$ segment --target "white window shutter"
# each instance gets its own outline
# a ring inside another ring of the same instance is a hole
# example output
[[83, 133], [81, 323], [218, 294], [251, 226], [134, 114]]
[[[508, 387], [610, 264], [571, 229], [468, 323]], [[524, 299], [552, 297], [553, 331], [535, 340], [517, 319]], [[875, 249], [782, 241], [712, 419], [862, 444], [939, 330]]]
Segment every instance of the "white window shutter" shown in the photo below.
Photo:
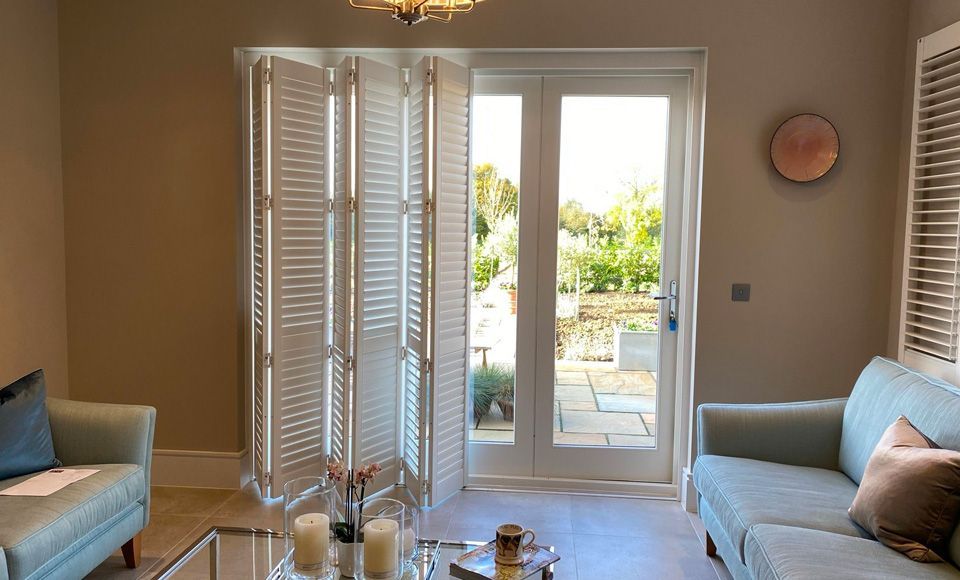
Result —
[[466, 449], [467, 341], [470, 293], [469, 218], [470, 163], [469, 140], [470, 73], [468, 69], [436, 57], [433, 67], [434, 122], [433, 127], [434, 156], [432, 168], [434, 188], [433, 207], [431, 309], [432, 342], [431, 351], [429, 505], [436, 505], [461, 489], [465, 482]]
[[297, 477], [323, 474], [326, 460], [323, 418], [327, 373], [327, 227], [326, 164], [325, 154], [328, 83], [325, 69], [277, 57], [271, 57], [271, 141], [270, 152], [272, 261], [272, 342], [271, 385], [272, 403], [271, 439], [272, 497], [280, 495], [286, 482]]
[[354, 348], [356, 353], [354, 401], [353, 465], [378, 462], [383, 470], [367, 493], [373, 493], [396, 483], [399, 478], [399, 418], [401, 290], [400, 282], [402, 205], [401, 144], [402, 81], [400, 69], [364, 58], [357, 58], [355, 62], [356, 102], [356, 218], [355, 325]]
[[350, 452], [352, 373], [353, 348], [351, 335], [352, 297], [353, 224], [351, 211], [352, 189], [352, 152], [353, 146], [351, 112], [353, 93], [352, 75], [353, 59], [348, 57], [335, 71], [335, 83], [334, 140], [335, 154], [333, 215], [334, 219], [333, 310], [332, 376], [330, 452], [332, 459], [347, 464], [351, 463]]
[[251, 123], [252, 243], [252, 312], [253, 348], [252, 360], [253, 372], [253, 470], [262, 496], [267, 497], [269, 485], [269, 437], [267, 431], [269, 427], [269, 379], [266, 360], [269, 349], [270, 310], [269, 306], [270, 288], [268, 282], [268, 263], [270, 258], [265, 206], [268, 184], [267, 135], [269, 87], [267, 81], [269, 64], [268, 57], [263, 57], [252, 67], [251, 82]]
[[429, 153], [428, 127], [430, 110], [429, 87], [426, 83], [430, 62], [426, 58], [410, 70], [408, 105], [408, 166], [406, 278], [406, 351], [403, 379], [403, 452], [404, 482], [409, 492], [420, 504], [425, 501], [423, 484], [426, 480], [426, 399], [428, 374], [426, 370], [429, 329], [429, 279], [428, 256], [430, 230], [429, 216], [425, 211], [425, 202], [429, 197], [429, 180], [426, 172]]
[[954, 25], [920, 40], [918, 46], [912, 129], [911, 162], [908, 187], [909, 201], [907, 214], [901, 318], [900, 352], [901, 360], [911, 366], [939, 376], [954, 383], [958, 383], [958, 262], [960, 246], [960, 25]]

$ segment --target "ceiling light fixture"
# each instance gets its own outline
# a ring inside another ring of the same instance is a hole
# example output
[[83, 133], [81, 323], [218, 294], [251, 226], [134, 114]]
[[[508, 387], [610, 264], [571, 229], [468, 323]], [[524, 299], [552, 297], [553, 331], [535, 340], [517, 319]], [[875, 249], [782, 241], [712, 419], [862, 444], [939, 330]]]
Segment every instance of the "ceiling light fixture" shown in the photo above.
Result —
[[455, 13], [461, 13], [470, 12], [480, 0], [349, 0], [349, 5], [355, 8], [393, 12], [393, 18], [408, 25], [413, 25], [428, 19], [444, 22], [450, 22]]

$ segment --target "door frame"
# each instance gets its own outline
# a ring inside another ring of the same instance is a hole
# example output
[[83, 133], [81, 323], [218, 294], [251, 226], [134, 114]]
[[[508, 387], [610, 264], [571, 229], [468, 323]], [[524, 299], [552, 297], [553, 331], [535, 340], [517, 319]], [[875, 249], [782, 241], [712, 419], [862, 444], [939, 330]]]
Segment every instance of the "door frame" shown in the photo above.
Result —
[[[681, 313], [678, 336], [674, 479], [670, 484], [636, 484], [613, 481], [522, 478], [496, 478], [468, 475], [467, 488], [505, 488], [550, 491], [566, 491], [660, 498], [695, 498], [690, 471], [693, 458], [692, 440], [695, 411], [693, 401], [696, 322], [696, 302], [698, 279], [703, 142], [708, 51], [705, 47], [681, 48], [536, 48], [471, 49], [457, 48], [329, 48], [239, 47], [234, 49], [234, 76], [237, 99], [237, 125], [243, 141], [236, 154], [239, 171], [237, 240], [242, 249], [237, 279], [238, 295], [243, 297], [243, 307], [237, 309], [237, 325], [242, 331], [239, 348], [243, 351], [240, 373], [243, 381], [245, 426], [249, 428], [252, 422], [252, 361], [247, 347], [252, 341], [252, 329], [245, 315], [253, 300], [246, 280], [251, 276], [250, 234], [251, 210], [247, 202], [252, 188], [248, 173], [248, 116], [250, 105], [245, 87], [250, 83], [248, 68], [262, 55], [276, 55], [320, 66], [335, 66], [346, 56], [366, 56], [404, 68], [412, 68], [425, 54], [440, 56], [470, 68], [478, 75], [594, 75], [606, 76], [647, 74], [687, 76], [690, 84], [683, 220], [684, 233], [681, 248], [680, 287], [687, 289], [677, 302]], [[249, 462], [242, 463], [244, 481], [249, 479]], [[245, 435], [246, 450], [252, 449], [252, 432]]]

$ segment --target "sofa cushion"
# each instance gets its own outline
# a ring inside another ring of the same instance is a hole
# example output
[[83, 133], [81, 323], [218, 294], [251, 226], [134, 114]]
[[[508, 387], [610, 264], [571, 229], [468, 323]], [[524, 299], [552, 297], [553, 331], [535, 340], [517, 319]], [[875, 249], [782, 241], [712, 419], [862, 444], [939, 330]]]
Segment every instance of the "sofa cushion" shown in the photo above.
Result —
[[[141, 466], [128, 464], [102, 464], [70, 467], [97, 469], [101, 471], [45, 497], [0, 496], [0, 544], [3, 548], [11, 578], [25, 578], [46, 563], [69, 549], [79, 549], [75, 542], [120, 513], [140, 505], [145, 493], [144, 474]], [[0, 481], [0, 491], [30, 478], [30, 475]]]
[[44, 470], [61, 465], [55, 456], [46, 404], [46, 394], [44, 373], [42, 369], [28, 374], [0, 390], [0, 480]]
[[809, 529], [767, 524], [760, 524], [751, 528], [745, 542], [746, 565], [754, 580], [825, 580], [834, 579], [855, 580], [958, 580], [960, 571], [946, 563], [933, 564], [915, 562], [873, 540]]
[[838, 471], [780, 464], [741, 458], [708, 455], [698, 458], [694, 471], [694, 480], [697, 489], [710, 506], [743, 561], [744, 557], [744, 543], [748, 530], [755, 524], [765, 523], [789, 525], [824, 530], [855, 537], [869, 536], [848, 517], [847, 510], [855, 496], [858, 487], [847, 477]]

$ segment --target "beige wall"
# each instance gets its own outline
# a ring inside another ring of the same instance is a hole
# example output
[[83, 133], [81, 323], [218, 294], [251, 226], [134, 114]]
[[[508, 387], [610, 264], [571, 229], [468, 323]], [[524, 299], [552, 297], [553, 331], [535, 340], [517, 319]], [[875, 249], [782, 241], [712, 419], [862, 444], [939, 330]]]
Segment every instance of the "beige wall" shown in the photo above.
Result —
[[905, 216], [907, 205], [907, 182], [909, 170], [909, 161], [913, 99], [915, 84], [915, 76], [917, 41], [921, 38], [960, 20], [960, 3], [956, 0], [911, 0], [906, 37], [906, 48], [902, 97], [901, 126], [902, 136], [899, 163], [898, 193], [893, 254], [890, 311], [887, 349], [891, 356], [897, 355], [900, 326], [899, 322], [904, 244]]
[[0, 387], [38, 368], [45, 368], [49, 395], [67, 396], [67, 346], [63, 212], [60, 147], [60, 123], [57, 39], [57, 8], [55, 0], [0, 0], [0, 49], [4, 62], [0, 94]]
[[[238, 226], [241, 185], [238, 91], [232, 49], [241, 46], [357, 47], [709, 47], [696, 383], [696, 401], [769, 401], [843, 395], [870, 356], [885, 351], [900, 127], [887, 121], [900, 115], [904, 29], [908, 6], [904, 0], [711, 0], [591, 1], [589, 14], [580, 0], [491, 0], [449, 26], [430, 22], [408, 30], [381, 15], [350, 10], [345, 0], [220, 0], [135, 3], [119, 0], [63, 0], [60, 11], [66, 224], [72, 392], [76, 398], [150, 403], [159, 407], [157, 447], [235, 451], [243, 447]], [[767, 146], [773, 129], [787, 116], [807, 110], [827, 115], [839, 128], [843, 150], [832, 174], [812, 185], [791, 185], [770, 169]], [[730, 302], [731, 282], [753, 283], [751, 303]]]

